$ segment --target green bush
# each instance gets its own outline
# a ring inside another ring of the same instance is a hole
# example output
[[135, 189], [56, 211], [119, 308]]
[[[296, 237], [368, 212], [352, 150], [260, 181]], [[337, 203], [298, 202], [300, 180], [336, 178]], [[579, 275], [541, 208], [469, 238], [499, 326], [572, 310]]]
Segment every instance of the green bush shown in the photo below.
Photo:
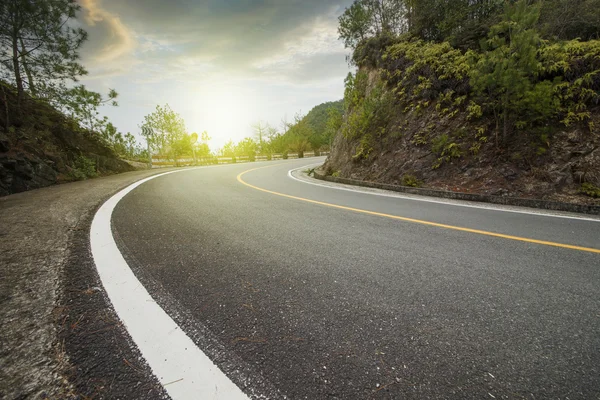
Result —
[[454, 48], [448, 43], [432, 43], [419, 40], [412, 40], [401, 42], [389, 47], [384, 56], [383, 66], [387, 83], [398, 95], [400, 100], [408, 104], [419, 100], [432, 101], [444, 96], [446, 100], [451, 103], [453, 95], [463, 96], [469, 93], [468, 75], [471, 67], [468, 57], [459, 50]]
[[444, 150], [448, 145], [450, 142], [450, 138], [447, 134], [443, 134], [437, 137], [436, 137], [431, 141], [432, 145], [432, 152], [439, 156], [441, 156]]
[[600, 198], [600, 188], [592, 184], [588, 183], [583, 183], [580, 189], [581, 193], [591, 197], [594, 198]]
[[423, 183], [417, 179], [414, 175], [409, 174], [405, 174], [402, 178], [402, 184], [403, 186], [414, 187], [420, 187]]
[[71, 178], [75, 180], [84, 180], [90, 178], [97, 177], [96, 163], [91, 159], [84, 156], [80, 155], [75, 160], [72, 166], [70, 173]]

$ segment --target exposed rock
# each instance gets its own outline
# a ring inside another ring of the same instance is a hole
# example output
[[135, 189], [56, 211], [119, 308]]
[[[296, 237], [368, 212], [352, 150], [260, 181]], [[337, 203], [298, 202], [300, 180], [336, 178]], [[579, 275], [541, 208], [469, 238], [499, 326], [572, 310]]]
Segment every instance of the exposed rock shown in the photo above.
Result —
[[[84, 157], [94, 162], [96, 167], [96, 174], [103, 175], [134, 170], [134, 167], [119, 159], [112, 149], [99, 139], [97, 134], [83, 130], [59, 112], [46, 104], [30, 99], [26, 104], [26, 118], [17, 125], [11, 125], [7, 132], [0, 132], [0, 196], [39, 188], [74, 179], [75, 162], [80, 157]], [[8, 108], [15, 114], [15, 103], [8, 95]], [[4, 126], [3, 115], [0, 112], [0, 126]], [[6, 106], [0, 98], [0, 106]], [[9, 121], [17, 120], [10, 117]]]
[[[559, 124], [542, 140], [534, 133], [521, 132], [510, 136], [507, 143], [498, 144], [493, 129], [493, 121], [479, 121], [478, 124], [488, 126], [485, 137], [476, 136], [477, 127], [464, 112], [451, 117], [437, 113], [434, 102], [418, 113], [407, 111], [400, 105], [385, 122], [385, 127], [361, 127], [366, 131], [351, 138], [346, 137], [340, 132], [335, 136], [330, 154], [322, 170], [327, 174], [337, 173], [338, 177], [389, 184], [402, 184], [404, 175], [411, 175], [418, 179], [426, 188], [562, 201], [568, 198], [575, 202], [590, 204], [600, 204], [598, 200], [582, 195], [580, 191], [581, 185], [587, 182], [600, 188], [600, 107], [591, 110], [591, 119], [584, 124], [561, 128]], [[361, 136], [371, 138], [366, 152], [361, 141]], [[369, 87], [373, 87], [374, 73], [369, 70]], [[450, 143], [457, 152], [451, 156], [447, 151]], [[439, 143], [442, 136], [444, 144], [436, 148], [433, 143]], [[344, 119], [350, 120], [352, 116], [347, 114]]]

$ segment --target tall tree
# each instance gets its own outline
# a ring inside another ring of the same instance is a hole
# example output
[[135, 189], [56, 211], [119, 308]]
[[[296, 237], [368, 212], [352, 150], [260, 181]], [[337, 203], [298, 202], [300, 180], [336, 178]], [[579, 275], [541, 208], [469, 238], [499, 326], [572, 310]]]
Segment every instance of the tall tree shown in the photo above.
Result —
[[88, 73], [79, 62], [78, 49], [87, 38], [87, 34], [83, 29], [75, 27], [70, 23], [80, 8], [79, 4], [72, 0], [3, 0], [0, 4], [0, 67], [2, 74], [15, 84], [18, 94], [19, 104], [22, 99], [26, 84], [32, 93], [55, 100], [58, 93], [65, 90], [65, 81], [71, 80], [76, 81], [78, 77]]
[[[537, 78], [541, 69], [541, 64], [538, 58], [538, 51], [542, 43], [540, 36], [536, 28], [540, 12], [539, 5], [528, 5], [526, 0], [519, 0], [515, 5], [507, 4], [503, 20], [492, 28], [481, 55], [472, 54], [475, 60], [471, 75], [471, 85], [484, 98], [485, 105], [492, 109], [496, 118], [497, 128], [502, 124], [503, 140], [505, 141], [520, 117], [526, 112], [536, 114], [540, 117], [545, 117], [553, 111], [552, 83], [546, 81], [538, 82]], [[524, 119], [530, 121], [537, 116], [533, 115]]]
[[356, 0], [339, 18], [339, 25], [338, 32], [346, 47], [353, 48], [368, 38], [385, 34], [399, 35], [408, 31], [406, 0]]
[[269, 128], [268, 124], [262, 121], [258, 121], [252, 125], [252, 127], [254, 131], [254, 135], [257, 140], [258, 148], [259, 152], [262, 152], [262, 148], [264, 144], [264, 140], [266, 139]]
[[360, 0], [354, 2], [351, 6], [347, 8], [343, 14], [339, 18], [339, 25], [338, 30], [339, 36], [343, 41], [346, 48], [355, 48], [360, 42], [373, 35], [371, 23], [372, 19], [371, 13], [364, 0]]
[[181, 139], [186, 135], [186, 130], [185, 123], [181, 116], [172, 110], [168, 104], [163, 107], [157, 105], [154, 112], [144, 117], [144, 121], [141, 127], [145, 127], [150, 129], [142, 131], [151, 132], [151, 136], [147, 138], [148, 142], [152, 148], [162, 153], [171, 155], [174, 160], [176, 158], [178, 149], [183, 148]]

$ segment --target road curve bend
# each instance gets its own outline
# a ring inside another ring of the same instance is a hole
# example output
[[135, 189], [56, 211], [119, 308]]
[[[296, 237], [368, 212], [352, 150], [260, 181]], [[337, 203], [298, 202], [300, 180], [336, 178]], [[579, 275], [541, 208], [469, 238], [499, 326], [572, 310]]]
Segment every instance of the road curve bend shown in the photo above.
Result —
[[[110, 227], [118, 251], [148, 296], [143, 302], [154, 302], [187, 338], [218, 367], [243, 395], [253, 398], [515, 398], [597, 398], [600, 394], [600, 222], [592, 218], [569, 218], [524, 211], [514, 212], [498, 207], [482, 208], [336, 189], [290, 179], [287, 171], [316, 162], [312, 159], [192, 169], [151, 179], [125, 193], [114, 205]], [[171, 395], [185, 381], [173, 379], [166, 388]], [[139, 319], [162, 326], [162, 320], [150, 313]], [[170, 340], [168, 335], [145, 344], [151, 347]], [[228, 398], [217, 388], [209, 396]]]

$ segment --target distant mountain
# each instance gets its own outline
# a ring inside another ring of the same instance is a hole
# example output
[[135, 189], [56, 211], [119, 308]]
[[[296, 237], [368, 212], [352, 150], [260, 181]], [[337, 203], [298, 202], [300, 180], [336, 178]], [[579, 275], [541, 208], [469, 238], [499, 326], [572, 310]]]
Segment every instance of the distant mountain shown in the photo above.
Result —
[[326, 130], [326, 126], [328, 118], [328, 108], [335, 108], [339, 110], [343, 114], [344, 107], [344, 103], [343, 99], [336, 101], [323, 103], [314, 107], [304, 118], [308, 124], [316, 135], [324, 135]]

